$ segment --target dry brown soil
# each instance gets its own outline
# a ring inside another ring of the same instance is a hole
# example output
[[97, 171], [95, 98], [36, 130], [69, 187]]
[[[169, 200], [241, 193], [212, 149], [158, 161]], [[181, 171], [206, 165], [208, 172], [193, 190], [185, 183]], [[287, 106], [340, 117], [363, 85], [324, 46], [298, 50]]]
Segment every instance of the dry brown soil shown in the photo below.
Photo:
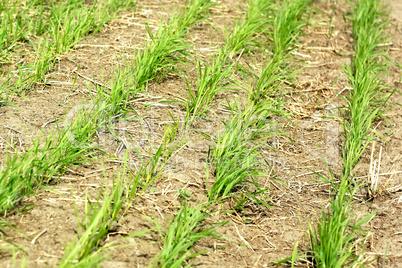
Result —
[[[217, 231], [228, 240], [205, 239], [196, 244], [195, 250], [211, 250], [193, 260], [196, 267], [272, 267], [271, 262], [291, 255], [295, 243], [299, 242], [299, 250], [308, 250], [307, 230], [309, 221], [315, 227], [319, 214], [332, 198], [329, 185], [320, 181], [312, 171], [328, 176], [326, 158], [334, 175], [341, 172], [342, 122], [333, 116], [339, 115], [336, 108], [344, 105], [339, 95], [347, 94], [349, 86], [347, 78], [342, 69], [343, 64], [349, 64], [352, 52], [351, 27], [342, 17], [351, 7], [341, 1], [314, 1], [310, 23], [305, 29], [295, 56], [302, 68], [297, 82], [286, 97], [285, 109], [292, 112], [291, 122], [286, 123], [285, 129], [294, 142], [285, 137], [274, 137], [261, 152], [273, 167], [272, 176], [284, 182], [260, 181], [269, 188], [272, 208], [262, 208], [251, 204], [246, 207], [246, 212], [215, 214], [209, 221], [230, 221]], [[106, 84], [124, 54], [129, 59], [135, 47], [141, 47], [147, 37], [143, 23], [147, 20], [151, 26], [157, 26], [160, 18], [165, 18], [181, 1], [145, 1], [139, 1], [137, 12], [124, 12], [121, 17], [107, 24], [103, 31], [82, 41], [72, 50], [61, 58], [45, 85], [37, 85], [26, 94], [26, 98], [15, 96], [12, 100], [18, 107], [0, 106], [0, 161], [4, 161], [7, 148], [14, 147], [28, 148], [40, 134], [56, 127], [52, 120], [59, 119], [90, 99], [89, 91], [95, 87], [86, 79], [78, 75], [74, 90], [71, 85], [76, 75], [73, 71]], [[66, 245], [75, 237], [77, 225], [74, 209], [74, 201], [82, 214], [86, 192], [93, 197], [105, 182], [101, 162], [106, 170], [106, 183], [110, 182], [122, 165], [119, 161], [111, 162], [100, 156], [99, 161], [91, 165], [71, 167], [53, 188], [61, 194], [42, 189], [36, 195], [25, 198], [22, 205], [35, 204], [27, 213], [16, 213], [5, 218], [26, 234], [10, 233], [8, 239], [21, 246], [28, 252], [28, 267], [52, 267], [58, 265]], [[223, 102], [207, 118], [198, 120], [190, 131], [181, 135], [190, 137], [190, 143], [170, 160], [162, 176], [152, 187], [152, 191], [142, 197], [108, 236], [108, 242], [152, 226], [141, 215], [153, 217], [163, 223], [172, 217], [180, 205], [177, 190], [186, 188], [195, 204], [206, 200], [205, 163], [208, 147], [214, 144], [199, 132], [203, 131], [214, 137], [223, 127], [221, 121], [228, 117], [220, 108], [224, 108]], [[123, 157], [126, 151], [135, 146], [145, 156], [148, 151], [147, 139], [158, 144], [170, 118], [168, 110], [177, 118], [183, 119], [186, 111], [179, 104], [162, 105], [145, 108], [143, 104], [162, 99], [186, 98], [186, 85], [184, 79], [170, 74], [162, 82], [149, 84], [148, 92], [134, 102], [142, 123], [132, 114], [133, 121], [119, 122], [120, 135], [127, 138], [125, 145], [103, 134], [99, 142], [111, 154]], [[402, 173], [381, 176], [381, 183], [389, 181], [381, 195], [368, 202], [363, 188], [356, 196], [355, 213], [361, 217], [377, 209], [377, 214], [366, 227], [372, 234], [366, 245], [367, 258], [376, 258], [370, 266], [381, 267], [386, 252], [385, 267], [402, 267]], [[193, 45], [194, 53], [206, 59], [222, 42], [222, 28], [231, 26], [244, 10], [245, 1], [224, 0], [213, 9], [211, 18], [195, 27], [189, 32], [188, 39]], [[393, 107], [385, 113], [390, 120], [378, 121], [376, 129], [385, 138], [377, 142], [374, 154], [376, 159], [382, 145], [381, 172], [401, 171], [402, 141], [402, 127], [401, 94], [395, 93], [388, 104]], [[140, 245], [110, 251], [111, 259], [102, 263], [102, 267], [146, 267], [161, 248], [156, 234], [142, 239], [138, 238], [129, 240]], [[392, 59], [401, 63], [401, 48], [402, 6], [399, 0], [391, 0], [391, 44], [385, 44]], [[401, 91], [400, 69], [392, 62], [386, 82]], [[368, 176], [371, 152], [369, 148], [356, 169], [356, 176]], [[0, 267], [12, 267], [12, 253], [3, 250], [0, 256]], [[223, 92], [216, 99], [223, 100], [225, 96], [245, 96], [244, 92]], [[194, 63], [186, 67], [188, 77], [195, 77]], [[130, 162], [134, 171], [138, 160], [131, 151]], [[229, 209], [234, 205], [229, 201], [217, 208]], [[310, 267], [308, 261], [301, 260], [299, 266]], [[16, 252], [18, 260], [25, 255], [21, 252]], [[334, 12], [332, 22], [329, 16]]]

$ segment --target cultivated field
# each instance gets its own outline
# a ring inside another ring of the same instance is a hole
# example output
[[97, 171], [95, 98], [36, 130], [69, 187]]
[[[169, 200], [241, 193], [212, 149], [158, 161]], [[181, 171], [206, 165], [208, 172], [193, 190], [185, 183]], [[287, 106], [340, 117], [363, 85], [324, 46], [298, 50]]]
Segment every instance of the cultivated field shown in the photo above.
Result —
[[240, 1], [180, 0], [174, 1], [122, 0], [13, 0], [0, 2], [0, 238], [0, 267], [271, 267], [402, 267], [402, 132], [401, 86], [402, 6], [398, 0], [385, 2], [374, 0], [339, 1], [331, 0]]

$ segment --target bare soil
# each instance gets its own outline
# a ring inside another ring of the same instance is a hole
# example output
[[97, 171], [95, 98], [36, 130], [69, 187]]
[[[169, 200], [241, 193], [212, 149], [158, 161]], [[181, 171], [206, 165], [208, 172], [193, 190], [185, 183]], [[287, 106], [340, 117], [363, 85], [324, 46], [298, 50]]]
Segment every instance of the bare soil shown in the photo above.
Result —
[[[227, 240], [202, 240], [196, 245], [195, 250], [211, 250], [193, 260], [196, 267], [272, 267], [270, 262], [291, 256], [295, 243], [299, 241], [299, 250], [308, 250], [308, 224], [315, 226], [322, 210], [331, 201], [330, 184], [319, 181], [315, 172], [328, 177], [328, 166], [336, 176], [342, 170], [342, 122], [334, 117], [338, 115], [337, 107], [345, 105], [339, 95], [347, 95], [349, 84], [341, 66], [349, 64], [353, 50], [350, 24], [342, 18], [350, 8], [347, 4], [336, 1], [317, 1], [313, 3], [311, 22], [306, 28], [294, 56], [302, 67], [297, 82], [286, 97], [285, 109], [292, 112], [291, 122], [286, 123], [285, 130], [293, 141], [286, 137], [274, 137], [261, 152], [273, 167], [272, 177], [285, 182], [260, 181], [263, 186], [270, 187], [271, 208], [264, 208], [249, 204], [245, 212], [217, 213], [209, 221], [230, 221], [217, 231]], [[107, 24], [103, 31], [82, 41], [72, 50], [61, 58], [45, 85], [38, 85], [28, 91], [25, 97], [15, 96], [12, 100], [18, 107], [0, 106], [0, 161], [4, 161], [7, 148], [28, 148], [34, 139], [57, 127], [54, 120], [73, 115], [72, 110], [79, 109], [90, 100], [89, 91], [96, 87], [84, 76], [106, 84], [118, 64], [123, 62], [122, 57], [131, 58], [134, 48], [140, 48], [147, 37], [143, 23], [147, 21], [157, 28], [160, 18], [165, 19], [181, 1], [146, 1], [140, 1], [136, 12], [124, 12], [121, 17]], [[66, 247], [76, 234], [77, 222], [73, 207], [76, 203], [79, 213], [83, 212], [86, 191], [90, 196], [95, 196], [103, 184], [110, 182], [121, 167], [121, 162], [108, 160], [99, 154], [99, 161], [89, 165], [73, 167], [52, 187], [60, 193], [42, 189], [37, 194], [24, 199], [21, 208], [34, 204], [27, 212], [10, 215], [5, 218], [25, 233], [10, 232], [8, 239], [24, 248], [28, 254], [28, 267], [53, 267], [59, 263]], [[197, 121], [189, 132], [180, 135], [190, 138], [188, 145], [171, 159], [162, 176], [116, 226], [106, 241], [111, 241], [153, 226], [140, 215], [154, 217], [163, 223], [168, 221], [178, 210], [180, 203], [177, 190], [187, 190], [194, 205], [206, 200], [205, 163], [208, 150], [214, 143], [199, 133], [203, 131], [214, 137], [223, 129], [222, 121], [229, 116], [218, 108], [224, 108], [223, 102], [209, 115]], [[118, 123], [119, 135], [128, 141], [123, 144], [105, 134], [100, 133], [99, 145], [105, 146], [107, 152], [124, 158], [126, 150], [130, 150], [130, 165], [134, 171], [140, 160], [134, 157], [133, 146], [146, 156], [149, 149], [148, 139], [156, 148], [163, 134], [164, 127], [171, 119], [168, 111], [183, 121], [185, 114], [184, 107], [174, 103], [145, 108], [143, 104], [165, 99], [186, 98], [186, 82], [178, 76], [168, 75], [163, 81], [150, 83], [147, 92], [132, 103], [143, 120], [131, 113], [132, 121], [127, 120]], [[402, 267], [402, 173], [381, 176], [381, 183], [387, 184], [381, 195], [367, 202], [365, 188], [358, 193], [354, 211], [362, 217], [377, 209], [377, 214], [366, 227], [373, 234], [365, 244], [368, 258], [376, 258], [370, 267]], [[231, 26], [244, 10], [245, 1], [225, 0], [213, 9], [211, 18], [190, 31], [188, 37], [197, 55], [206, 59], [222, 42], [222, 29]], [[374, 156], [376, 159], [382, 146], [381, 173], [401, 171], [402, 141], [402, 97], [397, 91], [388, 102], [392, 108], [385, 113], [389, 120], [378, 120], [376, 130], [385, 137], [376, 144]], [[156, 234], [128, 240], [139, 245], [111, 251], [111, 259], [102, 263], [103, 267], [146, 267], [161, 248]], [[402, 6], [399, 0], [390, 0], [391, 12], [391, 44], [386, 44], [392, 60], [401, 63], [401, 48]], [[401, 92], [400, 68], [392, 62], [387, 83]], [[356, 177], [368, 176], [371, 156], [370, 147], [356, 169]], [[12, 254], [7, 251], [0, 251], [0, 267], [12, 267]], [[217, 100], [235, 96], [242, 97], [244, 92], [224, 92], [218, 96]], [[194, 63], [186, 66], [187, 77], [195, 77]], [[234, 204], [229, 200], [216, 209], [231, 209]], [[300, 261], [300, 267], [311, 267], [309, 261]], [[16, 252], [17, 259], [22, 258], [24, 253]], [[72, 89], [72, 84], [78, 72], [77, 81]], [[106, 174], [106, 181], [102, 169], [102, 161]]]

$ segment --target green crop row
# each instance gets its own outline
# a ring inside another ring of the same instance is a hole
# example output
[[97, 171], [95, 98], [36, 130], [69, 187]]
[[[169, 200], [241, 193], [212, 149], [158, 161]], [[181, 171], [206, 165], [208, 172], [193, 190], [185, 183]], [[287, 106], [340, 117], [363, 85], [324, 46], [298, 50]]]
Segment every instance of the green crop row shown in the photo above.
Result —
[[[58, 57], [70, 49], [87, 35], [96, 33], [121, 10], [133, 7], [134, 0], [123, 1], [117, 0], [95, 1], [89, 6], [84, 0], [64, 1], [3, 1], [0, 5], [0, 55], [2, 62], [14, 67], [18, 70], [3, 70], [3, 74], [0, 78], [0, 100], [7, 102], [8, 96], [14, 92], [18, 93], [23, 89], [29, 89], [36, 83], [46, 79], [46, 74], [55, 66]], [[27, 49], [34, 52], [34, 60], [30, 62], [19, 61], [18, 63], [14, 62], [14, 55], [25, 54]]]
[[379, 46], [387, 37], [388, 16], [380, 0], [357, 0], [353, 10], [353, 18], [354, 54], [351, 66], [347, 66], [345, 70], [348, 75], [352, 89], [345, 100], [347, 104], [343, 121], [345, 140], [343, 148], [343, 170], [342, 179], [339, 185], [335, 184], [332, 174], [330, 180], [336, 191], [336, 195], [329, 209], [323, 211], [317, 228], [310, 227], [311, 251], [316, 267], [349, 267], [364, 266], [368, 263], [364, 255], [364, 241], [370, 234], [361, 227], [375, 216], [375, 212], [360, 219], [355, 219], [352, 211], [353, 197], [360, 184], [352, 181], [352, 171], [368, 145], [374, 138], [372, 127], [373, 123], [379, 116], [389, 96], [383, 92], [384, 76], [386, 70], [387, 58], [384, 50]]

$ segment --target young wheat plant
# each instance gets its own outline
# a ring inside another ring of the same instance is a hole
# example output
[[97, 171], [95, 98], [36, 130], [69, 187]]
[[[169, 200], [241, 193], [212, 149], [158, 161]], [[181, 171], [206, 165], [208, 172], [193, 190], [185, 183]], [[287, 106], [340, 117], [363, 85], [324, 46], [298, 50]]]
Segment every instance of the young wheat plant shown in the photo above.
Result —
[[[258, 196], [268, 189], [262, 189], [254, 179], [268, 176], [264, 170], [259, 149], [263, 146], [268, 138], [282, 133], [275, 128], [276, 124], [275, 121], [270, 121], [266, 119], [283, 113], [279, 110], [273, 109], [273, 103], [266, 103], [265, 106], [259, 106], [249, 105], [242, 109], [238, 104], [231, 117], [225, 124], [225, 128], [224, 132], [217, 136], [214, 147], [209, 151], [207, 164], [211, 165], [215, 180], [208, 194], [210, 200], [215, 202], [233, 196], [238, 201], [238, 207], [241, 207], [244, 202], [251, 198], [260, 203], [267, 205], [264, 199], [259, 199]], [[256, 188], [254, 192], [245, 187], [246, 183]]]
[[[222, 222], [209, 224], [205, 222], [206, 218], [214, 213], [206, 212], [208, 205], [199, 205], [195, 208], [189, 207], [186, 202], [182, 202], [180, 209], [170, 222], [165, 230], [159, 222], [153, 219], [146, 217], [145, 218], [154, 223], [158, 232], [162, 239], [163, 247], [153, 262], [151, 262], [150, 267], [173, 268], [179, 268], [189, 260], [199, 255], [207, 253], [209, 251], [196, 252], [192, 252], [195, 243], [201, 239], [208, 237], [221, 237], [215, 232], [218, 227], [226, 224], [228, 222]], [[185, 264], [188, 266], [192, 264]]]
[[183, 63], [187, 61], [188, 56], [187, 52], [190, 48], [185, 39], [185, 36], [190, 27], [204, 19], [209, 10], [215, 3], [209, 0], [194, 0], [179, 13], [175, 15], [164, 25], [161, 23], [156, 33], [152, 33], [148, 24], [146, 28], [150, 41], [144, 43], [144, 49], [135, 53], [134, 60], [134, 67], [132, 71], [132, 75], [135, 81], [135, 86], [132, 92], [133, 97], [138, 92], [143, 91], [146, 87], [148, 82], [168, 72], [173, 72], [178, 63]]

